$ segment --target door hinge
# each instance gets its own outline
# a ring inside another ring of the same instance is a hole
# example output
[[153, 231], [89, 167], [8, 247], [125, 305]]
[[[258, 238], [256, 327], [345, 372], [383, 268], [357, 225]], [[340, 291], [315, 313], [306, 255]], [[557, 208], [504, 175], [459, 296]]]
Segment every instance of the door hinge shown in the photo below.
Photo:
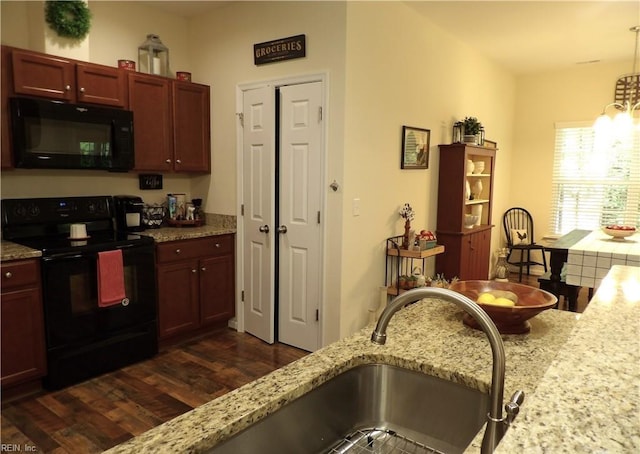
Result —
[[318, 113], [319, 115], [318, 120], [321, 121], [323, 120], [323, 110], [322, 106], [319, 107], [319, 111]]
[[242, 290], [241, 293], [241, 301], [244, 302], [244, 290]]
[[238, 117], [240, 121], [242, 127], [244, 127], [244, 116], [243, 112], [241, 112], [236, 114]]
[[241, 216], [244, 216], [244, 204], [241, 204]]
[[316, 309], [315, 320], [318, 321], [319, 321], [319, 311], [320, 310]]
[[321, 214], [319, 210], [317, 213], [317, 223], [320, 224], [321, 222]]

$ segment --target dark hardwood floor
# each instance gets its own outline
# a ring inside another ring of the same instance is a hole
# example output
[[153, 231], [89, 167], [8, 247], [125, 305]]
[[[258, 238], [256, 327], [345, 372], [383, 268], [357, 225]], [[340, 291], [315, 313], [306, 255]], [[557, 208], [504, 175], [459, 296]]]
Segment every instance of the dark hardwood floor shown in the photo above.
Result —
[[[3, 404], [1, 420], [1, 438], [3, 444], [14, 444], [26, 451], [32, 446], [39, 452], [64, 453], [96, 453], [112, 447], [291, 362], [304, 356], [307, 352], [282, 344], [269, 345], [250, 335], [236, 332], [225, 328], [187, 342], [163, 350], [154, 358], [55, 392], [44, 392]], [[587, 289], [581, 289], [578, 301], [578, 311], [583, 312], [587, 303]], [[537, 276], [525, 276], [521, 283], [538, 287]], [[509, 281], [518, 282], [518, 274], [511, 274]]]
[[127, 440], [306, 355], [309, 353], [283, 344], [269, 345], [250, 335], [223, 328], [212, 333], [163, 350], [154, 358], [58, 391], [44, 392], [3, 404], [1, 419], [1, 443], [19, 446], [22, 452], [30, 451], [57, 453], [98, 453]]

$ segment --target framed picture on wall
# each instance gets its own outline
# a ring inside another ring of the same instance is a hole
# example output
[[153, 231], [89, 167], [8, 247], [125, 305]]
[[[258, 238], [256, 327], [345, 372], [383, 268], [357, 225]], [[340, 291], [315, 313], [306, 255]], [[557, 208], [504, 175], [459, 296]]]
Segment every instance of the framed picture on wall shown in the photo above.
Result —
[[428, 169], [429, 161], [430, 130], [407, 126], [403, 126], [402, 132], [401, 161], [401, 169]]

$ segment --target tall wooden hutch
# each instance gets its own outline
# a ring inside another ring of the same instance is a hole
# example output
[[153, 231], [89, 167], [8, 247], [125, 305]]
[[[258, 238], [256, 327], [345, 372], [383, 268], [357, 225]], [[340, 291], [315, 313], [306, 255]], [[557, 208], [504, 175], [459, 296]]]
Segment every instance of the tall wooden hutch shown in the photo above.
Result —
[[[436, 256], [436, 272], [443, 274], [448, 280], [456, 276], [462, 280], [488, 279], [491, 248], [492, 211], [494, 180], [495, 157], [496, 149], [461, 143], [440, 146], [437, 225], [436, 233], [439, 244], [444, 245], [446, 253]], [[481, 213], [477, 225], [465, 228], [465, 215]], [[473, 173], [469, 162], [484, 162], [484, 170], [478, 173]]]

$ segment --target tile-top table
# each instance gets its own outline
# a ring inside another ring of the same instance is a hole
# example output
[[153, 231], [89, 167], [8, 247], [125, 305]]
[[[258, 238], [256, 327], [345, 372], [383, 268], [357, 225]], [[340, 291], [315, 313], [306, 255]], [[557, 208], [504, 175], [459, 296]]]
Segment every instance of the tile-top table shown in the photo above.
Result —
[[596, 288], [614, 264], [640, 267], [640, 232], [621, 240], [614, 239], [600, 230], [594, 230], [568, 249], [566, 273], [566, 284], [591, 288]]

